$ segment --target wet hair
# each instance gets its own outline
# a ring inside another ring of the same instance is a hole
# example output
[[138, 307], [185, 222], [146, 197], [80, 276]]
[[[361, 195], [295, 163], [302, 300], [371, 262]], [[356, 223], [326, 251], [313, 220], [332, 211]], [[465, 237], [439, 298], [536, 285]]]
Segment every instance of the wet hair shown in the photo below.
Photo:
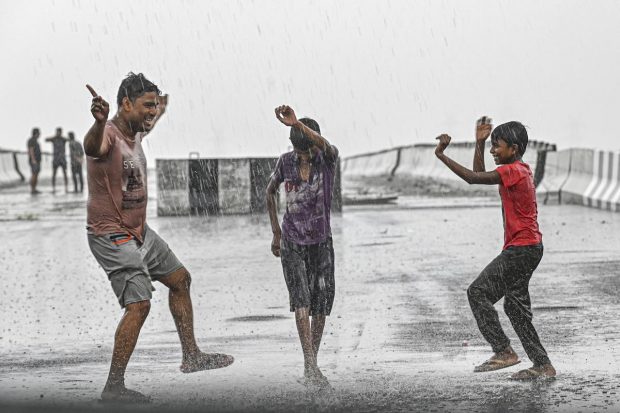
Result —
[[117, 103], [120, 108], [123, 98], [127, 97], [132, 103], [139, 97], [149, 92], [154, 92], [159, 96], [161, 92], [157, 85], [148, 80], [142, 73], [136, 74], [131, 71], [123, 81], [122, 81], [117, 94]]
[[500, 139], [504, 140], [509, 146], [517, 145], [519, 154], [519, 156], [523, 156], [526, 150], [528, 143], [528, 135], [525, 126], [519, 122], [515, 121], [511, 121], [497, 126], [493, 131], [491, 135], [491, 142], [495, 143]]
[[[313, 145], [311, 140], [301, 131], [301, 129], [295, 127], [291, 127], [290, 132], [290, 139], [292, 144], [295, 149], [304, 151], [309, 149]], [[314, 120], [310, 118], [302, 118], [298, 120], [303, 124], [311, 129], [320, 135], [320, 128], [318, 123]]]

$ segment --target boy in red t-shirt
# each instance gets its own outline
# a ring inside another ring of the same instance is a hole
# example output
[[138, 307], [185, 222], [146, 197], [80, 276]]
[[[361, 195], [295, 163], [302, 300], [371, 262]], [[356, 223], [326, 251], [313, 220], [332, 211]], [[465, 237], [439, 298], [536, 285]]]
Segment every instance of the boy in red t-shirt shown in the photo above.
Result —
[[[492, 130], [490, 119], [483, 117], [477, 122], [476, 145], [472, 172], [443, 154], [451, 139], [446, 133], [438, 137], [439, 142], [435, 151], [436, 156], [457, 175], [470, 184], [499, 185], [504, 222], [504, 244], [502, 252], [485, 268], [467, 290], [469, 301], [480, 331], [495, 353], [491, 358], [475, 368], [475, 372], [493, 371], [514, 365], [520, 362], [501, 326], [494, 304], [504, 297], [504, 309], [528, 356], [533, 363], [533, 367], [515, 373], [511, 378], [522, 380], [555, 377], [556, 373], [532, 323], [531, 303], [528, 288], [529, 281], [543, 254], [542, 235], [537, 224], [537, 205], [532, 173], [528, 165], [521, 160], [529, 141], [525, 127], [519, 122], [507, 122]], [[486, 139], [491, 135], [491, 152], [498, 167], [493, 171], [486, 172], [483, 153]]]

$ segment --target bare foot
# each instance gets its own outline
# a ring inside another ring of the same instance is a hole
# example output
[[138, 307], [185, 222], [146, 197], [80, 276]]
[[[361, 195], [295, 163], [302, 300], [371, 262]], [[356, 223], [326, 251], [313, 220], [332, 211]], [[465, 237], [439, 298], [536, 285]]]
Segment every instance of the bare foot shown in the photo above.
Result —
[[125, 404], [148, 403], [151, 401], [150, 397], [133, 390], [127, 389], [124, 384], [113, 385], [107, 383], [101, 395], [101, 401], [105, 403], [121, 403]]
[[206, 370], [222, 368], [231, 365], [234, 361], [234, 357], [225, 354], [217, 353], [205, 353], [201, 352], [194, 357], [189, 357], [184, 359], [179, 369], [184, 373], [188, 373]]
[[327, 379], [322, 373], [318, 367], [314, 367], [316, 368], [305, 369], [304, 373], [304, 377], [306, 386], [317, 388], [323, 390], [332, 389], [331, 385]]

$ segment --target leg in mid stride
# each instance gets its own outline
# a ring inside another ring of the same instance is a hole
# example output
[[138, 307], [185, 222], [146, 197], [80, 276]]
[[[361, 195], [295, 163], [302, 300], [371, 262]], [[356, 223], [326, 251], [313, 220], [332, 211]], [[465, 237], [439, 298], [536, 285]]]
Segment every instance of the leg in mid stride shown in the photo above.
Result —
[[[321, 136], [318, 122], [308, 118], [297, 119], [294, 110], [286, 105], [275, 109], [277, 119], [290, 128], [290, 140], [294, 150], [280, 156], [267, 188], [267, 203], [273, 234], [271, 249], [273, 255], [280, 258], [289, 295], [290, 308], [295, 314], [296, 325], [304, 357], [304, 376], [307, 385], [329, 388], [329, 383], [319, 368], [317, 360], [326, 318], [330, 314], [335, 294], [334, 267], [334, 253], [330, 225], [330, 214], [332, 191], [338, 154], [337, 149]], [[283, 183], [287, 206], [281, 227], [278, 219], [276, 193]]]
[[96, 120], [84, 139], [84, 151], [87, 155], [88, 189], [87, 220], [88, 240], [91, 251], [108, 276], [113, 290], [125, 312], [116, 331], [109, 375], [102, 394], [102, 401], [129, 402], [147, 402], [150, 398], [126, 387], [124, 380], [126, 368], [137, 342], [140, 331], [149, 313], [154, 281], [159, 281], [169, 289], [169, 305], [181, 343], [182, 353], [181, 371], [187, 373], [224, 367], [233, 363], [233, 357], [222, 354], [210, 354], [200, 351], [195, 339], [193, 310], [190, 292], [191, 276], [166, 243], [146, 224], [147, 184], [146, 159], [142, 147], [142, 141], [165, 111], [167, 100], [155, 85], [142, 75], [130, 73], [121, 84], [117, 98], [118, 111], [112, 120], [108, 120], [109, 104], [90, 87], [86, 86], [92, 94], [91, 113]]
[[[494, 354], [490, 359], [475, 368], [476, 372], [492, 371], [518, 364], [519, 360], [501, 326], [494, 304], [504, 297], [504, 309], [528, 356], [533, 363], [531, 368], [520, 371], [511, 378], [521, 380], [554, 378], [556, 373], [532, 323], [533, 318], [529, 293], [529, 282], [543, 255], [542, 235], [539, 230], [535, 187], [531, 169], [522, 159], [528, 144], [527, 130], [521, 123], [513, 121], [500, 125], [492, 131], [491, 119], [483, 117], [477, 121], [473, 171], [459, 164], [443, 153], [451, 141], [450, 136], [443, 134], [438, 137], [439, 142], [435, 151], [436, 156], [457, 175], [470, 184], [498, 185], [504, 221], [504, 245], [499, 256], [490, 263], [468, 289], [469, 302], [481, 333], [491, 346]], [[491, 136], [491, 153], [497, 166], [493, 171], [485, 171], [484, 156], [485, 142]]]

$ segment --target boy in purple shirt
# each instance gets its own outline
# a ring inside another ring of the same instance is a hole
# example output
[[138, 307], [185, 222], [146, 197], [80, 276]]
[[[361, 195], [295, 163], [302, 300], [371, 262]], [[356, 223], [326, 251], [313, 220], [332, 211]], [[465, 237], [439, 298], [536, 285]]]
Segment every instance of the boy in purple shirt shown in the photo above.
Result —
[[[290, 310], [294, 313], [304, 356], [304, 376], [307, 384], [325, 387], [330, 385], [317, 366], [317, 358], [326, 318], [331, 312], [335, 292], [334, 269], [334, 254], [331, 235], [330, 218], [330, 208], [338, 150], [320, 135], [320, 129], [317, 122], [309, 118], [297, 119], [293, 109], [288, 106], [281, 106], [275, 109], [276, 117], [284, 124], [291, 127], [290, 138], [294, 150], [280, 156], [267, 188], [267, 203], [273, 234], [271, 250], [275, 257], [280, 257], [289, 294]], [[281, 228], [278, 220], [275, 194], [283, 182], [287, 205]]]

